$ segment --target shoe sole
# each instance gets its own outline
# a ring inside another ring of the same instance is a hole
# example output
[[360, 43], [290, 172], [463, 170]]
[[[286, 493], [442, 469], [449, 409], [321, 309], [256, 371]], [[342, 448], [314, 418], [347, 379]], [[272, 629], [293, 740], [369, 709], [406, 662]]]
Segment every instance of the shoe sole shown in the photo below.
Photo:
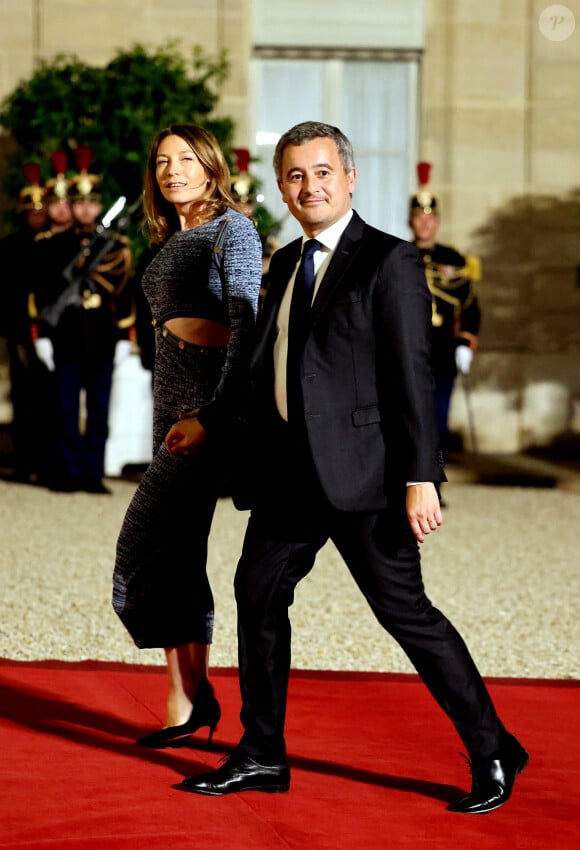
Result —
[[206, 796], [224, 796], [230, 794], [251, 791], [267, 793], [285, 793], [289, 791], [289, 785], [283, 785], [261, 786], [234, 788], [225, 791], [196, 788], [192, 788], [182, 784], [172, 786], [178, 790], [200, 794]]

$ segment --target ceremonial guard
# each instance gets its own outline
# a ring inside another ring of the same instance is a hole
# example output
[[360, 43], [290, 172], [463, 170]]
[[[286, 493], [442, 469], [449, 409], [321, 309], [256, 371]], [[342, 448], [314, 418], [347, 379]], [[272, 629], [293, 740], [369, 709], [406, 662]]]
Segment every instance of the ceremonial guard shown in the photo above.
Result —
[[92, 156], [90, 149], [82, 147], [74, 151], [78, 172], [71, 179], [69, 193], [74, 225], [39, 242], [38, 271], [31, 314], [38, 325], [39, 341], [44, 341], [52, 359], [58, 394], [59, 440], [61, 470], [53, 489], [65, 491], [83, 490], [94, 493], [110, 493], [104, 483], [106, 446], [111, 388], [117, 341], [127, 337], [127, 329], [135, 322], [134, 307], [130, 286], [132, 255], [128, 239], [101, 223], [102, 204], [99, 175], [89, 173]]
[[0, 241], [0, 265], [2, 269], [0, 323], [0, 336], [5, 337], [9, 364], [10, 394], [12, 417], [10, 429], [13, 478], [22, 483], [41, 484], [48, 478], [51, 459], [50, 452], [45, 452], [43, 442], [38, 439], [37, 413], [39, 409], [50, 409], [52, 405], [53, 382], [50, 373], [37, 355], [32, 336], [28, 313], [28, 299], [36, 272], [33, 261], [36, 238], [47, 227], [48, 219], [44, 188], [41, 181], [41, 170], [38, 163], [27, 163], [23, 168], [26, 184], [18, 195], [18, 227]]
[[409, 226], [413, 234], [413, 240], [423, 259], [428, 284], [432, 297], [432, 323], [433, 369], [436, 386], [437, 411], [441, 438], [441, 446], [444, 451], [449, 448], [449, 434], [448, 417], [452, 393], [458, 372], [465, 375], [469, 373], [480, 327], [481, 312], [477, 294], [477, 285], [481, 278], [480, 260], [474, 256], [463, 255], [454, 248], [435, 241], [440, 224], [438, 199], [429, 188], [431, 165], [422, 161], [418, 166], [418, 190], [410, 197]]

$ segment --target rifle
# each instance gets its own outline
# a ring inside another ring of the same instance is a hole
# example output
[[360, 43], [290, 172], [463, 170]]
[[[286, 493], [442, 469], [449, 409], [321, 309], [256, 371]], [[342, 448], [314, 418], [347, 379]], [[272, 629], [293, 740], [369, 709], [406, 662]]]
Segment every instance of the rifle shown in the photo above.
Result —
[[466, 406], [471, 446], [471, 454], [478, 454], [478, 449], [475, 425], [471, 400], [471, 390], [468, 375], [462, 372], [461, 375], [461, 381], [463, 388]]
[[105, 214], [97, 225], [89, 243], [81, 249], [63, 270], [62, 275], [68, 284], [54, 303], [43, 308], [40, 312], [40, 318], [47, 322], [51, 327], [56, 327], [65, 309], [69, 306], [80, 306], [83, 301], [81, 293], [81, 284], [87, 285], [92, 292], [96, 291], [90, 278], [91, 272], [97, 267], [104, 256], [111, 251], [117, 240], [116, 234], [127, 228], [134, 213], [141, 204], [141, 199], [137, 200], [116, 223], [115, 232], [111, 231], [111, 225], [124, 209], [126, 204], [126, 196], [120, 196]]

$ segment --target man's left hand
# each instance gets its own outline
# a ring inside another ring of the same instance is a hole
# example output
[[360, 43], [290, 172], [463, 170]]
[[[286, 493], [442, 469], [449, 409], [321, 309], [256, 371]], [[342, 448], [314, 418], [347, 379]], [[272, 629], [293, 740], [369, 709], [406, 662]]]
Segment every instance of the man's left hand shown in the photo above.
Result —
[[413, 533], [418, 542], [424, 542], [425, 536], [436, 530], [441, 525], [443, 521], [439, 498], [433, 482], [422, 483], [407, 485], [406, 506], [407, 516]]

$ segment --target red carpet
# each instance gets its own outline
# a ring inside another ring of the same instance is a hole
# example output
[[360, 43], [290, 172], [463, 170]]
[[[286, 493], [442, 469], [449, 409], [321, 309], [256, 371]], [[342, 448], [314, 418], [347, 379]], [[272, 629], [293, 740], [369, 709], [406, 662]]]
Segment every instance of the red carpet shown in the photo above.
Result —
[[570, 850], [579, 844], [580, 741], [577, 730], [580, 696], [578, 682], [515, 680], [488, 680], [504, 723], [518, 735], [531, 754], [531, 763], [517, 782], [514, 797], [503, 809], [485, 816], [461, 816], [446, 812], [446, 805], [469, 787], [469, 772], [459, 755], [462, 745], [451, 726], [416, 676], [380, 674], [293, 672], [286, 731], [293, 779], [290, 792], [279, 796], [251, 792], [214, 799], [181, 792], [171, 787], [183, 777], [213, 767], [239, 738], [239, 701], [236, 671], [214, 670], [213, 681], [224, 712], [211, 750], [191, 746], [177, 750], [148, 751], [135, 745], [135, 737], [161, 724], [165, 694], [165, 669], [101, 663], [20, 663], [0, 660], [0, 847], [15, 850], [255, 850], [477, 850], [505, 848]]

